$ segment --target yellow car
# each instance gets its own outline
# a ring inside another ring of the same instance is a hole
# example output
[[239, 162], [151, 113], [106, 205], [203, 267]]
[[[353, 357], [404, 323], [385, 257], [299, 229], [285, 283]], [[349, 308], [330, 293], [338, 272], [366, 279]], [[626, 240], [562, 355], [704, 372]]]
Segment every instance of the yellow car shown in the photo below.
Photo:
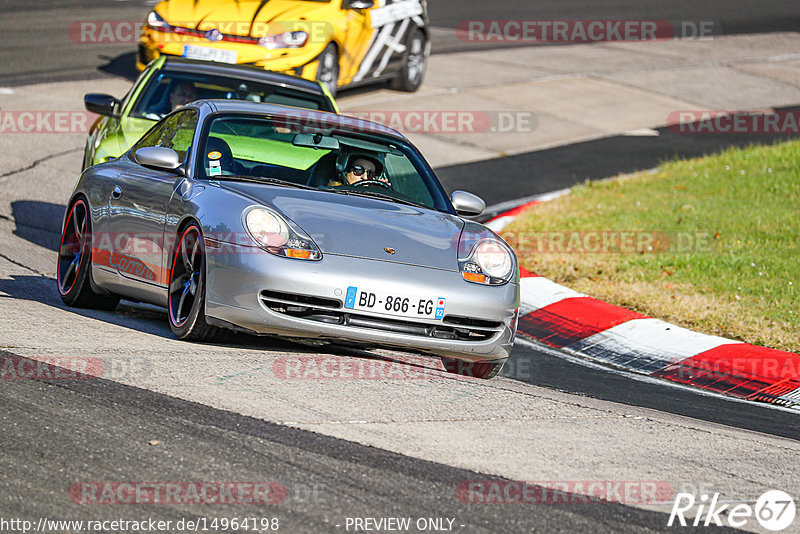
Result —
[[394, 88], [414, 92], [422, 82], [430, 47], [427, 0], [162, 0], [149, 14], [139, 42], [137, 65], [140, 71], [151, 61], [163, 55], [255, 66], [322, 82], [333, 95], [337, 88], [359, 85], [381, 80], [392, 80]]

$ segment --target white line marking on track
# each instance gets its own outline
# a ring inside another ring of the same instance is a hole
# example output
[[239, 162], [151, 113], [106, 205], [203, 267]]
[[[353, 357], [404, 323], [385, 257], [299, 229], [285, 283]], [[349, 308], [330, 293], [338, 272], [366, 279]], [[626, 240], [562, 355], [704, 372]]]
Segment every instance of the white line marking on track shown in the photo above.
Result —
[[639, 129], [629, 130], [622, 133], [623, 136], [642, 137], [657, 137], [661, 134], [658, 131], [650, 128], [641, 128]]

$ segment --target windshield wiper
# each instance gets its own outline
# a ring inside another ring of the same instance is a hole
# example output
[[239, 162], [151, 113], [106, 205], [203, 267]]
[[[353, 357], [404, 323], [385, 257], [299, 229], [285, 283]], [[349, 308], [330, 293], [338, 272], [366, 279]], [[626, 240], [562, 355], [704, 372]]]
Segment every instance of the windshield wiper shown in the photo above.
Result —
[[274, 178], [264, 177], [257, 177], [238, 175], [226, 175], [224, 176], [221, 175], [208, 178], [211, 180], [213, 179], [223, 181], [239, 181], [255, 183], [268, 184], [303, 189], [317, 190], [317, 188]]
[[407, 200], [402, 199], [376, 191], [357, 191], [349, 189], [340, 190], [336, 189], [324, 189], [327, 191], [335, 192], [335, 193], [348, 195], [359, 196], [369, 198], [378, 198], [402, 204], [429, 209], [428, 207], [422, 204]]

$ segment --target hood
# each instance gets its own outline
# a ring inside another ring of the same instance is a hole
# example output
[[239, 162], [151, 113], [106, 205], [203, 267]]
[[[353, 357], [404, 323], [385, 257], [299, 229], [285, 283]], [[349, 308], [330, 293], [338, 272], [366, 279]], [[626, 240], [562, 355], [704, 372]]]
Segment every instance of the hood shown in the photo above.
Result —
[[309, 0], [169, 0], [157, 4], [156, 9], [169, 24], [205, 31], [216, 29], [225, 34], [259, 37], [275, 34], [294, 29], [280, 22], [320, 21], [325, 20], [322, 13], [331, 4]]
[[[222, 186], [242, 194], [259, 203], [273, 208], [293, 221], [312, 237], [323, 253], [366, 258], [457, 271], [458, 241], [465, 223], [456, 216], [423, 208], [374, 199], [317, 191], [295, 189], [247, 183], [223, 182]], [[395, 255], [388, 254], [384, 248], [394, 249]]]

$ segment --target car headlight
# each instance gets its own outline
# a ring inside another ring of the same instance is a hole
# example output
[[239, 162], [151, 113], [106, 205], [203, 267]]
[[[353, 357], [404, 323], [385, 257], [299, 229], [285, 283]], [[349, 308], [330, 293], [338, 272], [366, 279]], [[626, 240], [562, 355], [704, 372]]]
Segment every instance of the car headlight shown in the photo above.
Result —
[[466, 281], [486, 285], [501, 285], [511, 281], [515, 273], [516, 262], [514, 254], [506, 244], [496, 239], [489, 239], [480, 240], [472, 248], [468, 257], [459, 260], [462, 276]]
[[272, 50], [272, 49], [287, 48], [299, 48], [305, 46], [309, 38], [309, 34], [304, 31], [287, 31], [282, 33], [263, 37], [259, 39], [258, 44], [263, 47]]
[[147, 25], [157, 30], [164, 31], [169, 31], [170, 25], [154, 10], [148, 14], [147, 21]]
[[263, 249], [271, 254], [290, 258], [315, 261], [321, 259], [322, 255], [318, 248], [311, 238], [295, 225], [291, 224], [285, 219], [273, 211], [260, 207], [253, 207], [243, 213], [244, 224], [251, 238]]

